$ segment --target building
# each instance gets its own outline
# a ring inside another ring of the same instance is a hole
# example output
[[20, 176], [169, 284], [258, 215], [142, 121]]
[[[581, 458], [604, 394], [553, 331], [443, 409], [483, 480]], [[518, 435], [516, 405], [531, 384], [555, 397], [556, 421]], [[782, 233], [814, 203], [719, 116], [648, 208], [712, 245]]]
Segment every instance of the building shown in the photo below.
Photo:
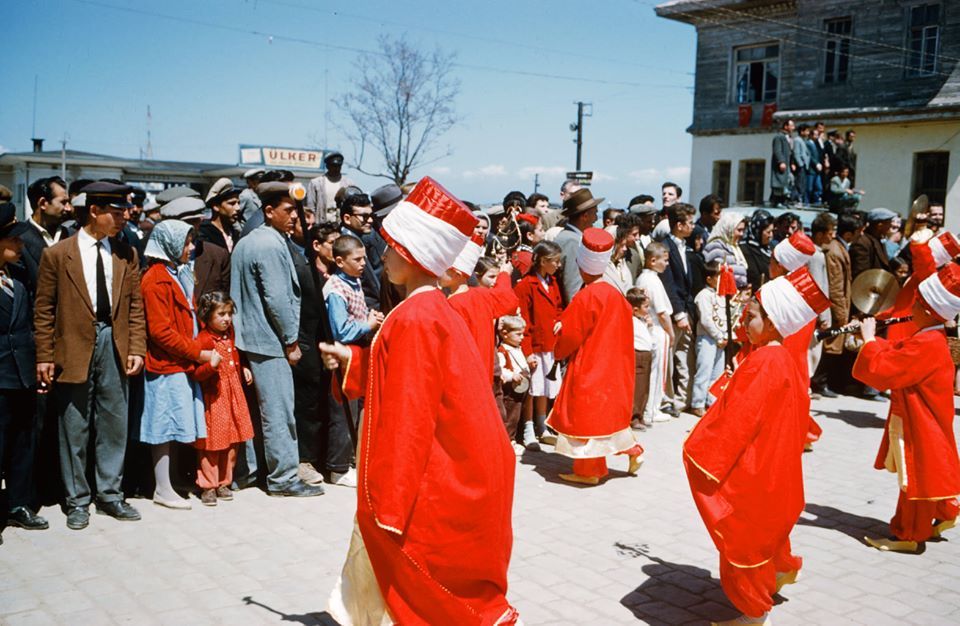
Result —
[[856, 186], [866, 190], [862, 208], [883, 206], [906, 213], [913, 198], [924, 192], [933, 200], [946, 201], [948, 225], [960, 226], [960, 41], [960, 2], [911, 0], [673, 0], [655, 7], [658, 16], [693, 25], [697, 31], [696, 79], [692, 126], [691, 199], [715, 192], [729, 204], [758, 204], [769, 197], [771, 142], [774, 133], [788, 117], [799, 124], [823, 121], [828, 129], [856, 130]]

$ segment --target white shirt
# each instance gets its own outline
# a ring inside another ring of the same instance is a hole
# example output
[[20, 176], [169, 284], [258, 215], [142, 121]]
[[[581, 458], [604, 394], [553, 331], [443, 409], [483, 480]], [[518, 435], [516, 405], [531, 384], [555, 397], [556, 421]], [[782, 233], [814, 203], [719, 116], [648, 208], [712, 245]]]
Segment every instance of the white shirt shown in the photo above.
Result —
[[632, 318], [633, 324], [633, 338], [635, 351], [652, 351], [653, 341], [650, 329], [645, 321], [635, 316]]
[[60, 228], [56, 228], [56, 235], [51, 235], [49, 231], [34, 220], [32, 216], [28, 216], [27, 222], [37, 229], [43, 238], [47, 247], [51, 246], [60, 241], [62, 231]]
[[688, 271], [686, 254], [686, 241], [675, 236], [671, 233], [670, 237], [678, 248], [684, 272], [686, 275]]
[[655, 314], [651, 316], [654, 322], [654, 327], [659, 328], [663, 328], [659, 316], [664, 313], [668, 316], [672, 315], [673, 309], [658, 273], [651, 269], [645, 267], [636, 281], [636, 287], [643, 288], [650, 300], [650, 310]]
[[[84, 228], [78, 230], [77, 236], [83, 270], [84, 278], [94, 313], [97, 309], [97, 286], [96, 281], [97, 271], [96, 266], [97, 240], [87, 233]], [[100, 239], [101, 247], [100, 252], [103, 262], [107, 290], [112, 303], [112, 284], [113, 272], [112, 251], [109, 238]]]

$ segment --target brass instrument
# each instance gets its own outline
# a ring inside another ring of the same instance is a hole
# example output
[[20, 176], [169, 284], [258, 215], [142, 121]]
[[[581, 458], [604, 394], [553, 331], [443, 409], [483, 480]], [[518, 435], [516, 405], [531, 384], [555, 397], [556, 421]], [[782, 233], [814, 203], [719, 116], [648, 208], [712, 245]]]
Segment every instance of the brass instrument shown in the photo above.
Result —
[[[859, 331], [859, 325], [848, 325], [836, 329], [820, 330], [815, 333], [815, 337], [817, 341], [833, 338], [841, 335], [855, 333]], [[881, 320], [877, 320], [877, 328], [880, 329], [887, 326], [912, 320], [912, 316], [902, 316], [904, 317], [890, 318]]]

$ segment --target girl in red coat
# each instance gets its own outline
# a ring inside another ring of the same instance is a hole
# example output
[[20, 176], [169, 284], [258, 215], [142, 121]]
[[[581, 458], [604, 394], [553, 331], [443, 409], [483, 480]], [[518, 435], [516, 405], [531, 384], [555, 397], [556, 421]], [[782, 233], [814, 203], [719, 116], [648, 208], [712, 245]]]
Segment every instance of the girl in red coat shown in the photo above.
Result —
[[919, 544], [953, 526], [960, 510], [957, 498], [960, 493], [960, 465], [954, 433], [953, 366], [942, 323], [960, 314], [960, 266], [948, 262], [942, 269], [919, 284], [912, 310], [915, 334], [893, 342], [875, 337], [876, 322], [869, 318], [861, 323], [861, 334], [865, 342], [854, 365], [853, 376], [872, 387], [891, 390], [891, 402], [885, 432], [875, 464], [876, 469], [886, 469], [897, 474], [900, 489], [896, 513], [890, 523], [893, 540], [865, 538], [870, 545], [884, 551], [916, 551]]
[[201, 382], [204, 400], [207, 437], [196, 441], [198, 464], [196, 483], [201, 490], [201, 502], [208, 506], [216, 506], [217, 499], [232, 500], [231, 484], [238, 445], [255, 436], [240, 377], [249, 385], [253, 379], [251, 370], [243, 365], [234, 343], [232, 320], [235, 310], [234, 302], [224, 292], [215, 291], [202, 295], [197, 311], [204, 327], [197, 338], [203, 348], [215, 351], [222, 359], [218, 365], [210, 363], [198, 367], [194, 373], [194, 379]]
[[527, 324], [522, 346], [531, 371], [530, 392], [523, 410], [524, 429], [523, 444], [531, 449], [537, 447], [537, 436], [542, 443], [555, 444], [556, 438], [547, 431], [545, 425], [549, 401], [556, 397], [560, 387], [559, 370], [555, 381], [547, 378], [554, 365], [555, 327], [559, 320], [562, 310], [562, 298], [555, 274], [562, 263], [563, 253], [558, 245], [549, 241], [542, 241], [535, 246], [530, 271], [515, 285], [515, 292], [519, 300], [521, 315]]

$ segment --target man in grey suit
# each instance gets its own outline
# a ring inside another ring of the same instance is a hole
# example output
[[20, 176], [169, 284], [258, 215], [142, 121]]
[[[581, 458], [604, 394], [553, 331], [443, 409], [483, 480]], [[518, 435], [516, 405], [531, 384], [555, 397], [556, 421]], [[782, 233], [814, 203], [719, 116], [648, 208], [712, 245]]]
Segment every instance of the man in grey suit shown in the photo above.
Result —
[[[294, 392], [291, 366], [301, 359], [301, 351], [298, 345], [300, 301], [300, 287], [286, 239], [292, 231], [297, 215], [295, 201], [289, 196], [289, 183], [270, 182], [259, 184], [258, 193], [262, 204], [264, 223], [244, 237], [235, 247], [231, 259], [231, 296], [238, 309], [234, 319], [236, 346], [247, 355], [253, 373], [263, 429], [264, 450], [267, 467], [267, 493], [278, 496], [314, 496], [324, 493], [321, 485], [307, 485], [298, 478], [299, 455], [294, 414]], [[256, 462], [251, 447], [247, 446], [246, 462], [249, 470], [255, 471]]]
[[794, 130], [794, 122], [789, 119], [784, 121], [780, 132], [774, 137], [772, 145], [771, 174], [771, 203], [775, 206], [784, 203], [789, 196], [789, 184], [791, 173], [792, 134]]
[[568, 305], [572, 298], [582, 287], [583, 283], [576, 260], [583, 230], [592, 226], [596, 222], [598, 213], [598, 205], [603, 202], [605, 198], [594, 198], [588, 188], [580, 188], [568, 196], [563, 203], [562, 214], [566, 221], [562, 231], [556, 235], [554, 242], [561, 247], [564, 257], [561, 271], [562, 275], [560, 283], [564, 306]]

